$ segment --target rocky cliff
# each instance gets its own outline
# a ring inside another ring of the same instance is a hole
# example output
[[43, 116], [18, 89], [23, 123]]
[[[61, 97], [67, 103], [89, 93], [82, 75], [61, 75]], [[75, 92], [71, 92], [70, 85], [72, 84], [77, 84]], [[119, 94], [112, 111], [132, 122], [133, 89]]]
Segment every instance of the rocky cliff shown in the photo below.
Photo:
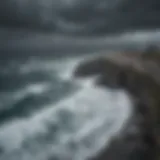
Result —
[[[96, 160], [112, 159], [113, 160], [141, 160], [145, 159], [152, 160], [160, 158], [160, 154], [158, 153], [160, 150], [160, 92], [160, 53], [153, 47], [151, 47], [142, 53], [119, 53], [111, 54], [103, 56], [81, 63], [75, 71], [75, 76], [82, 77], [90, 76], [94, 75], [98, 75], [97, 85], [101, 85], [113, 88], [122, 88], [128, 91], [128, 93], [132, 95], [134, 102], [134, 115], [132, 119], [128, 124], [125, 129], [123, 137], [115, 138], [105, 150], [93, 159]], [[134, 128], [136, 128], [136, 132], [129, 132]]]

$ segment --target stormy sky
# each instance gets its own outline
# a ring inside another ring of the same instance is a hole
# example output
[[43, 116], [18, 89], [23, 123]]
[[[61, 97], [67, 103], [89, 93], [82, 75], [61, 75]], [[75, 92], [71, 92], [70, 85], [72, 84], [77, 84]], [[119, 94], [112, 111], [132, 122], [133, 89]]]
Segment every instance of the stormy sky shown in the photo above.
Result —
[[32, 28], [49, 30], [53, 31], [68, 32], [87, 32], [95, 32], [101, 31], [110, 32], [120, 30], [136, 28], [158, 28], [160, 25], [160, 1], [156, 0], [101, 0], [4, 0], [0, 2], [0, 26], [19, 27]]

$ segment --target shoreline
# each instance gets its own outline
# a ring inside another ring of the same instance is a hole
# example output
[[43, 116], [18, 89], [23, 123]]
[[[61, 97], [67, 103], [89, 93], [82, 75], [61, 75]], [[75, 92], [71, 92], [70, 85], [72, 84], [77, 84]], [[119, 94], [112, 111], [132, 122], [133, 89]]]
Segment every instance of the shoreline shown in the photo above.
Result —
[[[104, 149], [100, 154], [95, 157], [91, 158], [91, 160], [103, 160], [107, 159], [118, 160], [156, 160], [160, 157], [158, 152], [160, 147], [159, 138], [160, 138], [158, 128], [159, 128], [160, 114], [159, 104], [160, 104], [159, 96], [160, 90], [160, 85], [159, 72], [160, 66], [157, 62], [157, 57], [160, 57], [159, 53], [155, 51], [149, 51], [149, 55], [147, 50], [143, 53], [125, 53], [117, 53], [104, 56], [86, 62], [82, 62], [75, 71], [75, 76], [83, 77], [100, 74], [100, 78], [97, 85], [102, 85], [107, 87], [116, 88], [122, 88], [129, 92], [134, 99], [134, 114], [130, 122], [125, 127], [123, 136], [117, 137], [112, 140], [109, 146]], [[136, 132], [133, 131], [128, 133], [126, 132], [131, 128], [137, 128]]]

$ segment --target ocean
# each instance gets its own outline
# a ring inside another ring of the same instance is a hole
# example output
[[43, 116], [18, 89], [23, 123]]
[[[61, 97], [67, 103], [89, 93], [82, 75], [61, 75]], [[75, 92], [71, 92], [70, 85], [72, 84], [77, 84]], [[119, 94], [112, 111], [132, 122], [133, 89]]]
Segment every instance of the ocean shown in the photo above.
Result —
[[102, 148], [106, 147], [112, 137], [118, 135], [131, 114], [131, 105], [132, 105], [128, 96], [123, 90], [115, 90], [99, 87], [95, 85], [96, 76], [84, 79], [78, 79], [73, 76], [74, 68], [83, 60], [89, 58], [92, 54], [83, 55], [80, 54], [76, 56], [70, 55], [62, 57], [53, 56], [49, 58], [33, 57], [22, 58], [6, 59], [1, 63], [0, 74], [1, 83], [0, 87], [0, 160], [85, 160], [97, 154]]
[[149, 1], [145, 1], [141, 7], [139, 1], [103, 0], [37, 0], [33, 1], [25, 0], [16, 0], [12, 1], [6, 0], [0, 3], [0, 90], [0, 160], [87, 160], [95, 156], [108, 146], [110, 141], [115, 137], [121, 135], [125, 125], [131, 117], [133, 112], [133, 105], [128, 94], [122, 89], [113, 89], [96, 85], [96, 77], [81, 78], [76, 78], [73, 74], [76, 68], [81, 62], [98, 55], [103, 54], [112, 54], [113, 51], [131, 51], [144, 50], [148, 45], [153, 44], [159, 46], [160, 34], [159, 30], [158, 5], [158, 0]]

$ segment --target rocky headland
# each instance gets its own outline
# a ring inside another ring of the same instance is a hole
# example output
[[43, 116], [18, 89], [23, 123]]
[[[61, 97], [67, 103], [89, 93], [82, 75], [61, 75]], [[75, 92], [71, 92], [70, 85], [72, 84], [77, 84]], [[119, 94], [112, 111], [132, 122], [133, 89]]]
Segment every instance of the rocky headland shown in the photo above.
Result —
[[146, 51], [142, 52], [118, 53], [108, 54], [94, 58], [81, 63], [76, 69], [74, 75], [77, 77], [86, 77], [96, 75], [98, 75], [97, 85], [102, 85], [105, 87], [110, 87], [114, 89], [119, 88], [125, 89], [129, 93], [133, 99], [134, 107], [134, 112], [132, 117], [128, 123], [125, 127], [122, 135], [114, 138], [111, 140], [110, 145], [105, 148], [98, 156], [91, 158], [93, 160], [156, 160], [160, 159], [160, 99], [160, 52], [155, 47], [151, 46]]

